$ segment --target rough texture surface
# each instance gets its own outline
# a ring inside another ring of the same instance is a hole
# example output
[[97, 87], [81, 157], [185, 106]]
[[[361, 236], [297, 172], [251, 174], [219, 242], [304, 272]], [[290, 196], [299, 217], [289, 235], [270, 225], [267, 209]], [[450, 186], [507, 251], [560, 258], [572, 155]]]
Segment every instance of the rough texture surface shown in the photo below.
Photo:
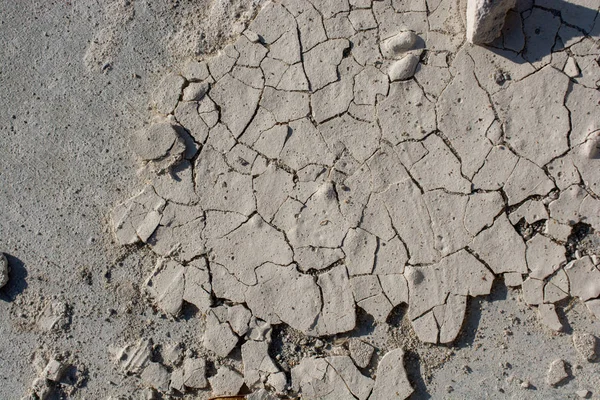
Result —
[[[4, 37], [2, 79], [9, 89], [0, 94], [2, 220], [0, 224], [0, 246], [10, 267], [10, 278], [0, 290], [1, 352], [6, 360], [0, 397], [12, 398], [17, 393], [34, 398], [199, 398], [250, 391], [255, 398], [423, 398], [523, 397], [566, 398], [599, 388], [598, 363], [588, 362], [591, 344], [577, 332], [597, 334], [600, 309], [599, 229], [598, 5], [590, 0], [520, 2], [504, 17], [507, 2], [494, 3], [505, 24], [488, 47], [467, 44], [469, 11], [454, 1], [324, 1], [283, 0], [271, 2], [172, 2], [157, 5], [127, 1], [0, 5], [0, 29]], [[497, 29], [481, 15], [481, 27]]]

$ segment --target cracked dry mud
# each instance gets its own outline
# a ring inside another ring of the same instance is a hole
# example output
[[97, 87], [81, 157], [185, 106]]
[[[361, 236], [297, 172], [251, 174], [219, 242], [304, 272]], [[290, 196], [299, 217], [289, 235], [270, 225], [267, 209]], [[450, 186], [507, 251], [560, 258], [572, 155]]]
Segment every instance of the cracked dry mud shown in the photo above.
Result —
[[[311, 338], [342, 337], [358, 327], [357, 307], [383, 325], [397, 305], [408, 304], [406, 317], [421, 343], [452, 344], [460, 334], [470, 297], [489, 295], [495, 280], [503, 280], [508, 287], [522, 287], [523, 301], [539, 311], [540, 322], [553, 331], [564, 330], [554, 305], [568, 298], [578, 298], [599, 318], [600, 274], [597, 255], [583, 250], [569, 256], [566, 246], [574, 227], [581, 226], [600, 232], [600, 143], [597, 17], [585, 22], [583, 13], [567, 17], [556, 4], [520, 4], [509, 15], [499, 38], [483, 36], [489, 47], [465, 44], [461, 13], [452, 2], [430, 3], [393, 1], [314, 1], [281, 0], [265, 4], [241, 35], [217, 54], [166, 75], [151, 96], [156, 118], [132, 136], [131, 145], [141, 162], [140, 176], [148, 183], [142, 192], [114, 208], [111, 221], [119, 244], [146, 243], [160, 260], [142, 287], [158, 308], [176, 321], [186, 303], [194, 305], [206, 323], [202, 343], [212, 356], [225, 357], [240, 346], [242, 367], [238, 372], [222, 365], [207, 384], [202, 363], [200, 383], [188, 377], [188, 357], [182, 367], [174, 367], [170, 379], [164, 367], [148, 362], [140, 376], [158, 391], [183, 393], [210, 385], [214, 395], [236, 395], [240, 389], [307, 398], [406, 399], [413, 391], [404, 371], [403, 349], [391, 350], [381, 357], [372, 376], [360, 372], [371, 362], [372, 346], [357, 339], [349, 345], [349, 355], [308, 356], [282, 368], [269, 355], [270, 327], [283, 324]], [[554, 387], [567, 377], [562, 359], [551, 364], [548, 383]], [[513, 6], [505, 5], [500, 18]]]
[[[573, 335], [573, 343], [585, 363], [597, 360], [597, 338], [589, 333], [573, 333], [561, 309], [576, 302], [585, 305], [590, 318], [600, 318], [600, 94], [600, 21], [597, 1], [506, 1], [490, 6], [491, 1], [359, 0], [280, 0], [264, 3], [235, 38], [216, 54], [195, 60], [165, 75], [151, 93], [152, 120], [128, 136], [145, 188], [114, 207], [109, 219], [116, 242], [136, 253], [148, 249], [157, 257], [153, 271], [137, 283], [139, 290], [170, 323], [201, 325], [196, 347], [143, 336], [111, 346], [109, 355], [122, 375], [137, 377], [148, 398], [231, 396], [242, 394], [249, 399], [290, 398], [376, 400], [425, 396], [406, 354], [425, 342], [443, 349], [460, 339], [473, 297], [484, 301], [498, 284], [515, 290], [546, 330]], [[31, 387], [31, 398], [47, 398], [66, 370], [66, 361], [51, 358]], [[36, 323], [47, 331], [69, 323], [70, 308], [62, 302], [48, 302]], [[552, 389], [573, 380], [572, 361], [559, 359], [540, 367]], [[389, 339], [385, 346], [370, 341], [364, 327], [382, 327]], [[524, 391], [536, 387], [526, 380], [519, 382]], [[588, 398], [592, 393], [582, 389], [572, 394]], [[493, 8], [477, 15], [473, 6]], [[446, 387], [449, 398], [456, 388]]]

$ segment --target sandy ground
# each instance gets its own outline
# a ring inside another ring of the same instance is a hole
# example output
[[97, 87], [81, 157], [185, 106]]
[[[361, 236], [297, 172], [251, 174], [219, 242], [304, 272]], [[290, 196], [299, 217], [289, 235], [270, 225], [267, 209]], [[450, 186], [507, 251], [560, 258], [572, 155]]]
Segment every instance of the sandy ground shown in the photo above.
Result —
[[[116, 245], [108, 217], [114, 206], [144, 188], [135, 171], [140, 167], [128, 144], [131, 133], [150, 118], [149, 100], [152, 92], [167, 72], [181, 68], [191, 58], [215, 51], [240, 29], [236, 21], [251, 17], [256, 5], [176, 1], [107, 1], [0, 2], [0, 223], [0, 250], [6, 254], [11, 268], [10, 283], [0, 291], [0, 399], [17, 399], [27, 394], [48, 356], [58, 356], [72, 365], [54, 391], [53, 397], [99, 399], [122, 395], [145, 398], [144, 386], [137, 377], [122, 375], [111, 358], [111, 347], [149, 336], [161, 347], [180, 341], [197, 347], [203, 328], [186, 309], [176, 323], [162, 315], [142, 294], [140, 286], [157, 261], [156, 255], [143, 245], [124, 247]], [[451, 345], [423, 345], [402, 318], [405, 308], [395, 309], [389, 327], [361, 314], [359, 326], [347, 336], [362, 336], [378, 348], [374, 359], [364, 373], [375, 374], [377, 362], [389, 348], [405, 347], [405, 367], [415, 392], [411, 398], [477, 398], [552, 399], [577, 398], [576, 390], [589, 390], [593, 399], [600, 395], [600, 364], [586, 362], [573, 348], [572, 333], [585, 331], [600, 336], [600, 323], [576, 298], [562, 302], [559, 316], [567, 328], [555, 334], [540, 323], [536, 312], [522, 302], [521, 291], [496, 283], [490, 296], [469, 300], [466, 322], [457, 341]], [[326, 354], [337, 341], [327, 337], [325, 350], [310, 348], [315, 342], [290, 328], [274, 329], [274, 352], [281, 351], [284, 361], [298, 359], [300, 354]], [[558, 358], [566, 360], [569, 378], [555, 389], [545, 382], [549, 364]], [[239, 368], [240, 355], [238, 350], [220, 364]], [[40, 324], [40, 316], [49, 315], [55, 327], [48, 329]]]

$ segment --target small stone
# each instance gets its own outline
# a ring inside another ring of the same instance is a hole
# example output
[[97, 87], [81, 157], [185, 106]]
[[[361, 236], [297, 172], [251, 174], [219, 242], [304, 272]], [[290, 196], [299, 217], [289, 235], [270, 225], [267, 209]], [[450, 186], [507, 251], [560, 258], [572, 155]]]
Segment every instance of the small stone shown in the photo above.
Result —
[[569, 57], [566, 62], [564, 67], [563, 70], [569, 77], [574, 78], [580, 75], [580, 70], [575, 59], [573, 57]]
[[556, 387], [562, 382], [569, 377], [569, 376], [566, 370], [566, 365], [563, 359], [557, 359], [551, 363], [546, 377], [547, 383], [551, 386]]
[[245, 30], [243, 34], [245, 35], [248, 40], [254, 43], [256, 43], [260, 41], [260, 36], [256, 33], [248, 29], [246, 30]]
[[573, 333], [573, 343], [578, 353], [582, 356], [588, 361], [591, 362], [597, 359], [597, 354], [598, 340], [595, 336], [588, 333]]
[[61, 362], [53, 358], [48, 363], [41, 374], [44, 378], [54, 382], [60, 381], [67, 366]]
[[591, 392], [587, 390], [579, 390], [574, 393], [576, 393], [578, 397], [583, 398], [588, 398], [591, 394]]
[[468, 0], [467, 5], [466, 17], [467, 21], [467, 39], [470, 43], [479, 44], [491, 43], [495, 38], [499, 36], [503, 27], [506, 14], [510, 9], [514, 7], [516, 0]]
[[531, 383], [527, 380], [526, 380], [522, 382], [520, 386], [525, 389], [529, 389], [531, 387]]
[[6, 256], [2, 253], [0, 253], [0, 288], [4, 286], [5, 286], [9, 279], [9, 271], [8, 262]]
[[391, 81], [397, 81], [406, 80], [410, 78], [414, 75], [416, 68], [419, 62], [419, 57], [413, 54], [407, 54], [406, 56], [399, 60], [393, 63], [390, 67], [388, 73]]

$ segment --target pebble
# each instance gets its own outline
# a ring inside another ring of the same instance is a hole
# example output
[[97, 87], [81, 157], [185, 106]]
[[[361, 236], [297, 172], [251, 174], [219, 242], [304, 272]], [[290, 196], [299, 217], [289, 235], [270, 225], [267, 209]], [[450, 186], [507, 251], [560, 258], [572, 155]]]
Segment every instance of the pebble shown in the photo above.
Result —
[[597, 359], [597, 351], [598, 341], [596, 337], [588, 333], [574, 333], [572, 338], [574, 346], [578, 353], [588, 361], [590, 362]]
[[581, 398], [588, 398], [591, 394], [591, 392], [587, 390], [580, 390], [576, 391], [577, 396]]
[[8, 261], [6, 257], [3, 253], [0, 253], [0, 288], [6, 285], [9, 279], [9, 272]]
[[566, 365], [563, 359], [558, 359], [553, 361], [550, 365], [547, 375], [546, 379], [548, 384], [553, 387], [558, 386], [562, 382], [569, 376], [566, 370]]

